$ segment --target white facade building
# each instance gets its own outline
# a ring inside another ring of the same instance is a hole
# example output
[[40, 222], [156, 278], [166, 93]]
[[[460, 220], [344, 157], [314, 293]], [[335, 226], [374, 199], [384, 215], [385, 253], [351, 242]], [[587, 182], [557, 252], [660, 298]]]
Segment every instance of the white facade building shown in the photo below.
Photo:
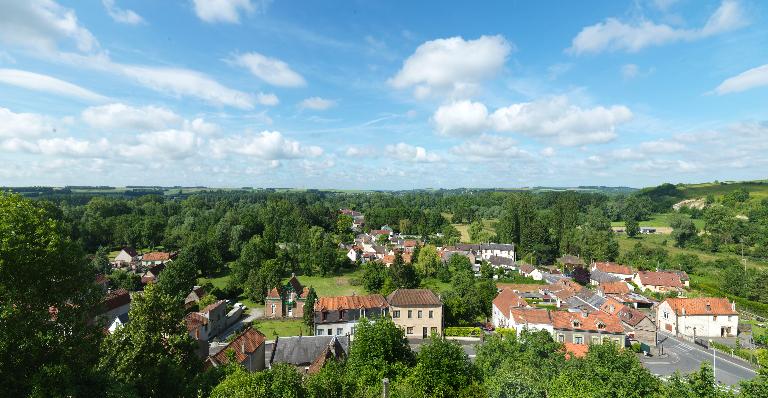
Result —
[[657, 324], [662, 331], [680, 336], [692, 338], [725, 337], [736, 337], [738, 332], [738, 313], [735, 308], [735, 303], [730, 303], [727, 298], [670, 298], [661, 303], [657, 309]]

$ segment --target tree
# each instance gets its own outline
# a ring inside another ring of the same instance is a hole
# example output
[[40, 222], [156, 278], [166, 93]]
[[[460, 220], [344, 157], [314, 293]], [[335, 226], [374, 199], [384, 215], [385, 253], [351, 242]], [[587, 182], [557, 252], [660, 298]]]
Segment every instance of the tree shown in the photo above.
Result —
[[426, 277], [432, 276], [436, 273], [441, 261], [440, 257], [435, 246], [431, 245], [426, 245], [420, 249], [416, 258], [415, 266], [421, 276]]
[[454, 226], [450, 224], [446, 224], [442, 229], [444, 243], [447, 245], [455, 245], [460, 241], [461, 237], [461, 233]]
[[204, 241], [195, 241], [184, 246], [180, 252], [176, 261], [180, 260], [189, 263], [204, 276], [209, 276], [219, 271], [222, 266], [220, 258], [215, 254], [211, 243]]
[[342, 363], [335, 360], [330, 360], [324, 364], [326, 365], [317, 373], [309, 376], [306, 380], [305, 384], [308, 397], [313, 398], [352, 398], [355, 386], [351, 379], [345, 376], [345, 368]]
[[93, 365], [98, 359], [98, 347], [102, 334], [100, 325], [90, 322], [104, 293], [93, 282], [95, 273], [79, 247], [65, 235], [62, 224], [41, 206], [17, 195], [0, 193], [0, 370], [0, 396], [16, 397], [27, 396], [98, 396], [100, 385], [93, 370]]
[[129, 314], [130, 322], [118, 329], [104, 340], [98, 367], [111, 380], [111, 388], [121, 395], [179, 397], [193, 395], [194, 387], [193, 380], [202, 367], [202, 363], [195, 354], [197, 344], [190, 336], [183, 322], [184, 314], [183, 304], [176, 297], [166, 294], [157, 286], [150, 284], [145, 289], [143, 294], [134, 295]]
[[242, 367], [238, 365], [235, 370], [220, 382], [212, 391], [210, 397], [216, 398], [300, 398], [306, 396], [302, 381], [301, 376], [291, 364], [275, 364], [270, 370], [259, 372], [248, 372]]
[[414, 266], [405, 263], [400, 252], [396, 252], [394, 263], [389, 267], [390, 275], [392, 281], [396, 287], [410, 289], [419, 287], [420, 282]]
[[117, 269], [107, 276], [114, 287], [125, 289], [129, 291], [134, 291], [139, 289], [141, 285], [141, 279], [140, 275], [132, 272], [128, 272], [123, 270]]
[[261, 268], [252, 270], [246, 283], [245, 292], [253, 301], [263, 303], [268, 291], [277, 285], [280, 281], [281, 274], [279, 264], [275, 259], [270, 259], [263, 262]]
[[158, 288], [163, 294], [175, 297], [179, 300], [183, 300], [186, 297], [196, 284], [198, 275], [198, 270], [194, 264], [182, 258], [179, 258], [166, 264], [165, 268], [160, 274], [157, 281]]
[[310, 330], [314, 330], [314, 307], [318, 297], [314, 288], [310, 286], [304, 305], [303, 318], [304, 323], [308, 326]]
[[387, 274], [387, 270], [382, 263], [372, 261], [368, 261], [363, 264], [361, 277], [363, 285], [368, 292], [371, 293], [379, 292], [384, 284], [388, 276]]
[[637, 236], [638, 235], [640, 231], [639, 224], [637, 220], [632, 218], [629, 218], [625, 220], [625, 233], [626, 233], [628, 237], [632, 238]]
[[680, 247], [684, 247], [694, 240], [698, 237], [698, 231], [695, 225], [691, 219], [679, 214], [675, 214], [670, 221], [670, 225], [672, 228], [672, 236], [675, 241], [675, 246]]
[[[360, 396], [368, 396], [372, 393], [376, 394], [380, 389], [381, 380], [386, 377], [393, 381], [404, 375], [409, 367], [414, 363], [414, 356], [402, 329], [396, 326], [390, 318], [379, 318], [373, 323], [362, 317], [356, 328], [354, 344], [351, 345], [349, 355], [346, 363], [347, 373], [358, 390]], [[366, 390], [370, 394], [364, 394]]]
[[442, 397], [459, 396], [461, 391], [480, 381], [479, 373], [459, 344], [439, 338], [431, 339], [428, 344], [423, 345], [418, 355], [418, 361], [411, 373], [403, 382], [419, 393], [419, 396], [428, 397]]
[[97, 274], [101, 274], [108, 275], [112, 272], [112, 268], [109, 260], [108, 253], [109, 253], [107, 247], [99, 246], [91, 261], [91, 265]]
[[488, 279], [493, 279], [494, 273], [494, 269], [491, 264], [487, 261], [483, 260], [481, 263], [480, 268], [480, 272], [481, 278]]
[[582, 266], [577, 266], [573, 271], [572, 278], [578, 283], [584, 286], [590, 285], [590, 271], [586, 268]]

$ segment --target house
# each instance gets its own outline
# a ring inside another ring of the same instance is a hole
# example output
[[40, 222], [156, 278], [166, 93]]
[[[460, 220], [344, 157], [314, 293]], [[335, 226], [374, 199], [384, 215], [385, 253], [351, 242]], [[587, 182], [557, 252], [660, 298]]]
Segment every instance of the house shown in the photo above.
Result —
[[148, 269], [142, 274], [141, 281], [142, 284], [152, 283], [156, 282], [160, 274], [165, 268], [165, 263], [156, 264], [150, 265]]
[[681, 292], [684, 286], [678, 275], [672, 272], [656, 271], [640, 271], [635, 274], [632, 281], [637, 285], [641, 292], [647, 290], [654, 292], [661, 293], [674, 292], [672, 291]]
[[378, 318], [387, 315], [389, 306], [384, 297], [378, 294], [363, 296], [350, 296], [320, 297], [315, 304], [314, 311], [315, 335], [354, 335], [359, 319], [364, 318]]
[[151, 252], [145, 254], [141, 256], [141, 265], [145, 267], [162, 264], [171, 261], [176, 257], [176, 253], [162, 252]]
[[488, 263], [492, 265], [495, 268], [501, 268], [511, 270], [516, 270], [517, 266], [515, 260], [512, 258], [492, 255], [487, 259]]
[[443, 311], [442, 302], [438, 296], [428, 289], [397, 289], [386, 297], [390, 307], [390, 312], [393, 322], [398, 326], [405, 331], [406, 337], [410, 339], [415, 338], [426, 338], [434, 334], [441, 336], [443, 325]]
[[688, 274], [684, 271], [680, 270], [661, 270], [659, 271], [666, 272], [670, 272], [676, 274], [680, 279], [683, 284], [686, 288], [690, 287], [690, 278]]
[[657, 323], [662, 331], [690, 338], [725, 337], [737, 337], [739, 316], [734, 303], [729, 302], [727, 298], [702, 297], [700, 298], [668, 298], [659, 305], [656, 310]]
[[129, 322], [129, 313], [126, 313], [119, 315], [113, 319], [111, 323], [110, 322], [107, 329], [109, 333], [113, 333], [119, 328], [123, 326]]
[[302, 373], [315, 373], [320, 370], [325, 363], [330, 359], [342, 360], [348, 355], [349, 351], [350, 340], [349, 336], [324, 336], [306, 336], [280, 337], [276, 338], [271, 352], [269, 358], [269, 366], [279, 363], [285, 363], [293, 365]]
[[559, 311], [554, 311], [550, 313], [553, 325], [553, 335], [558, 342], [565, 343], [567, 342], [577, 344], [595, 344], [609, 341], [615, 343], [621, 347], [625, 346], [625, 341], [624, 330], [618, 317], [599, 311], [589, 313], [581, 312]]
[[610, 298], [614, 299], [623, 304], [636, 309], [643, 308], [649, 309], [653, 307], [657, 302], [646, 297], [640, 294], [633, 292], [622, 294], [612, 294], [608, 295]]
[[361, 259], [362, 259], [362, 248], [358, 246], [352, 246], [347, 253], [346, 256], [350, 261], [354, 263]]
[[613, 282], [622, 281], [622, 279], [611, 274], [597, 269], [593, 269], [590, 273], [590, 285], [596, 286], [602, 283], [606, 283]]
[[510, 311], [509, 324], [505, 327], [514, 328], [519, 336], [523, 330], [536, 331], [544, 330], [550, 333], [553, 333], [553, 325], [549, 310], [538, 308], [519, 308], [512, 308]]
[[197, 312], [190, 312], [185, 318], [186, 325], [188, 332], [195, 340], [207, 342], [222, 332], [227, 327], [227, 321], [226, 310], [227, 308], [225, 300], [220, 300], [209, 305]]
[[468, 258], [470, 264], [476, 264], [476, 259], [475, 255], [471, 252], [467, 251], [463, 251], [453, 248], [445, 248], [439, 252], [441, 258], [444, 263], [448, 263], [454, 255], [464, 256]]
[[532, 266], [527, 264], [521, 264], [519, 267], [519, 272], [522, 276], [531, 278], [535, 280], [542, 280], [544, 277], [543, 273], [539, 270]]
[[294, 274], [285, 285], [277, 286], [270, 290], [265, 300], [265, 309], [264, 316], [268, 318], [302, 318], [304, 313], [304, 305], [309, 292], [309, 288], [302, 286]]
[[529, 307], [528, 303], [511, 289], [505, 288], [496, 296], [492, 302], [492, 320], [494, 327], [509, 327], [510, 321], [510, 311], [512, 308]]
[[371, 230], [369, 234], [375, 239], [382, 235], [385, 236], [389, 237], [394, 233], [390, 230], [380, 229], [378, 230]]
[[412, 253], [419, 244], [419, 241], [414, 239], [404, 239], [402, 243], [402, 247], [405, 252]]
[[104, 319], [108, 328], [111, 332], [114, 330], [113, 325], [118, 317], [123, 317], [121, 320], [117, 321], [116, 327], [128, 321], [128, 317], [127, 316], [130, 310], [131, 302], [131, 297], [129, 292], [123, 288], [108, 292], [102, 303], [103, 313], [99, 316]]
[[646, 351], [654, 351], [658, 341], [656, 323], [651, 318], [641, 311], [623, 304], [613, 299], [608, 299], [601, 308], [602, 311], [618, 317], [624, 328], [626, 336], [630, 339], [630, 342], [636, 342], [641, 343]]
[[230, 363], [230, 355], [234, 355], [234, 360], [239, 364], [243, 366], [249, 371], [257, 371], [264, 370], [266, 366], [265, 353], [265, 335], [251, 327], [249, 327], [217, 353], [209, 357], [205, 364], [216, 367]]
[[603, 305], [606, 300], [605, 298], [588, 289], [585, 288], [575, 292], [575, 294], [560, 303], [559, 307], [564, 304], [567, 307], [569, 311], [574, 311], [591, 312], [598, 311], [601, 306]]
[[130, 247], [124, 247], [115, 257], [112, 263], [119, 267], [125, 266], [133, 262], [138, 260], [139, 255], [137, 251]]
[[604, 282], [599, 284], [596, 290], [598, 294], [604, 297], [608, 297], [610, 295], [622, 294], [626, 294], [630, 292], [629, 286], [626, 282], [622, 281], [615, 281], [611, 282]]
[[[389, 254], [382, 257], [382, 263], [388, 267], [395, 263], [396, 258], [396, 254]], [[412, 253], [410, 252], [404, 252], [406, 253], [401, 253], [401, 256], [405, 264], [411, 264], [412, 262]]]
[[473, 253], [478, 258], [488, 260], [491, 256], [504, 257], [515, 259], [515, 248], [514, 244], [485, 243], [486, 244], [459, 244], [455, 247], [458, 251], [469, 252]]
[[186, 296], [185, 301], [185, 308], [189, 308], [193, 306], [199, 302], [206, 294], [204, 287], [195, 285], [190, 293]]
[[580, 257], [571, 255], [565, 255], [557, 259], [557, 263], [561, 265], [565, 270], [572, 270], [579, 266], [584, 266], [585, 264], [583, 260]]
[[621, 265], [617, 263], [611, 262], [594, 262], [591, 267], [591, 271], [599, 270], [622, 280], [629, 281], [633, 278], [634, 274], [632, 270], [629, 266]]

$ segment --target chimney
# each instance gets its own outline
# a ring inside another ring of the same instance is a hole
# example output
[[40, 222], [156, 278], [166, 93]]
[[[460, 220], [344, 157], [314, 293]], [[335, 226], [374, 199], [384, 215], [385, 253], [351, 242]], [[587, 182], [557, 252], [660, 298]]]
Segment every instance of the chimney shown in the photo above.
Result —
[[294, 278], [295, 277], [295, 273], [293, 271], [291, 275], [293, 275], [290, 277]]
[[731, 307], [733, 311], [736, 311], [736, 304], [734, 300], [732, 303], [731, 301]]

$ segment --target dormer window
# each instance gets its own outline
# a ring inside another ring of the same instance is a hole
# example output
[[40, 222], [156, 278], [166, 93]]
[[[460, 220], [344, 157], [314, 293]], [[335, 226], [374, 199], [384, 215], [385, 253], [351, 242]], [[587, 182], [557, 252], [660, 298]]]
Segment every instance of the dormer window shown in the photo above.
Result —
[[601, 330], [605, 329], [606, 325], [602, 322], [598, 322], [597, 325], [598, 330]]
[[339, 319], [344, 319], [345, 312], [344, 310], [340, 310], [339, 313]]
[[572, 326], [575, 328], [580, 328], [581, 326], [581, 325], [580, 321], [576, 320], [573, 320], [572, 322]]
[[706, 310], [707, 312], [711, 312], [711, 306], [708, 302], [706, 305]]

